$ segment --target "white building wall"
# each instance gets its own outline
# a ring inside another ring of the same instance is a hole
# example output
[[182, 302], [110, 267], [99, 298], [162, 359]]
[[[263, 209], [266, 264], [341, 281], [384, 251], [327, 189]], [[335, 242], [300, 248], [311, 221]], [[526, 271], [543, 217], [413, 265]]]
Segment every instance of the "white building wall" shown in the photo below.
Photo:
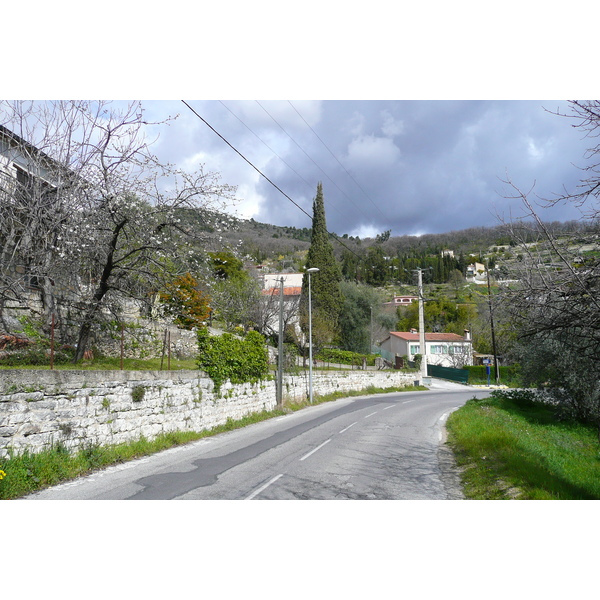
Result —
[[263, 289], [268, 289], [279, 286], [282, 276], [284, 280], [284, 287], [301, 287], [302, 285], [303, 273], [266, 273], [260, 277], [263, 279]]
[[[455, 367], [473, 364], [472, 351], [472, 347], [471, 343], [465, 342], [431, 341], [426, 341], [427, 363], [432, 364], [449, 367]], [[416, 354], [421, 354], [419, 341], [410, 341], [392, 336], [382, 343], [382, 348], [394, 355], [401, 356], [408, 356], [409, 360], [412, 360]]]

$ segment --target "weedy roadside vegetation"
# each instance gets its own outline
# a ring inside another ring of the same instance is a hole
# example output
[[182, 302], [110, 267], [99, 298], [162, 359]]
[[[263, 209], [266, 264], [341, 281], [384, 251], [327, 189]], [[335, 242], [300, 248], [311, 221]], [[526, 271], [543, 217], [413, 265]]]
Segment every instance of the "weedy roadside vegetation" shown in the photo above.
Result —
[[556, 406], [545, 402], [532, 390], [496, 390], [486, 399], [471, 399], [461, 408], [451, 414], [447, 422], [448, 443], [454, 452], [457, 463], [461, 469], [465, 496], [472, 499], [600, 499], [600, 450], [596, 429], [593, 425], [569, 420], [561, 420]]

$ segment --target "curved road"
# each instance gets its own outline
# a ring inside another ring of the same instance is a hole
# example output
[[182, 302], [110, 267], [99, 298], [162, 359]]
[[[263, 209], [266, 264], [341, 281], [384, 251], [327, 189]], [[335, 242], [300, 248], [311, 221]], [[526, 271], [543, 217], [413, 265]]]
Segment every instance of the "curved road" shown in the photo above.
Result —
[[435, 379], [429, 391], [386, 394], [348, 398], [316, 406], [110, 468], [31, 495], [26, 499], [247, 499], [459, 499], [463, 497], [450, 451], [443, 446], [444, 423], [449, 413], [474, 396], [486, 396], [489, 392]]

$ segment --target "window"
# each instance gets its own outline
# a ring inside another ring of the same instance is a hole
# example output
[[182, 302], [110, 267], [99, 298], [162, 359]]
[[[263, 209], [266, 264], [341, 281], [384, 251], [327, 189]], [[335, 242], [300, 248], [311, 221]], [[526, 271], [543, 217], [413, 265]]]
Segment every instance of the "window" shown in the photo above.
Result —
[[418, 354], [420, 351], [420, 347], [419, 345], [411, 344], [410, 347], [410, 354], [413, 355]]
[[449, 353], [452, 354], [463, 354], [466, 352], [466, 348], [463, 346], [454, 345], [449, 347]]

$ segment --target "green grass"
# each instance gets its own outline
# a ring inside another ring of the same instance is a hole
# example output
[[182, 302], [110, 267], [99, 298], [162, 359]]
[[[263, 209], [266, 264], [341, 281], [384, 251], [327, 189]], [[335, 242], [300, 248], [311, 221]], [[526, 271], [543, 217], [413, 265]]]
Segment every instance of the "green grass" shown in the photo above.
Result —
[[[121, 363], [120, 358], [107, 358], [94, 359], [90, 361], [84, 360], [77, 363], [63, 363], [54, 365], [54, 370], [119, 370]], [[161, 370], [161, 358], [149, 359], [137, 359], [127, 358], [123, 360], [123, 369], [128, 371], [143, 370]], [[184, 360], [171, 358], [170, 365], [171, 370], [198, 370], [198, 366], [194, 358]], [[0, 369], [50, 369], [49, 365], [31, 365], [5, 366], [0, 363]], [[168, 366], [167, 358], [164, 358], [162, 366], [163, 370], [167, 370]]]
[[528, 392], [493, 392], [492, 397], [481, 400], [472, 399], [464, 406], [450, 415], [447, 423], [448, 441], [462, 470], [465, 496], [472, 499], [600, 499], [600, 447], [595, 427], [577, 423], [556, 421], [552, 408], [532, 401]]
[[[520, 374], [520, 367], [517, 365], [500, 366], [500, 384], [512, 388], [517, 388], [522, 386]], [[468, 366], [464, 367], [469, 371], [469, 376], [468, 383], [471, 385], [487, 385], [487, 381], [486, 366]], [[491, 365], [490, 384], [495, 385], [496, 381], [494, 365]]]

